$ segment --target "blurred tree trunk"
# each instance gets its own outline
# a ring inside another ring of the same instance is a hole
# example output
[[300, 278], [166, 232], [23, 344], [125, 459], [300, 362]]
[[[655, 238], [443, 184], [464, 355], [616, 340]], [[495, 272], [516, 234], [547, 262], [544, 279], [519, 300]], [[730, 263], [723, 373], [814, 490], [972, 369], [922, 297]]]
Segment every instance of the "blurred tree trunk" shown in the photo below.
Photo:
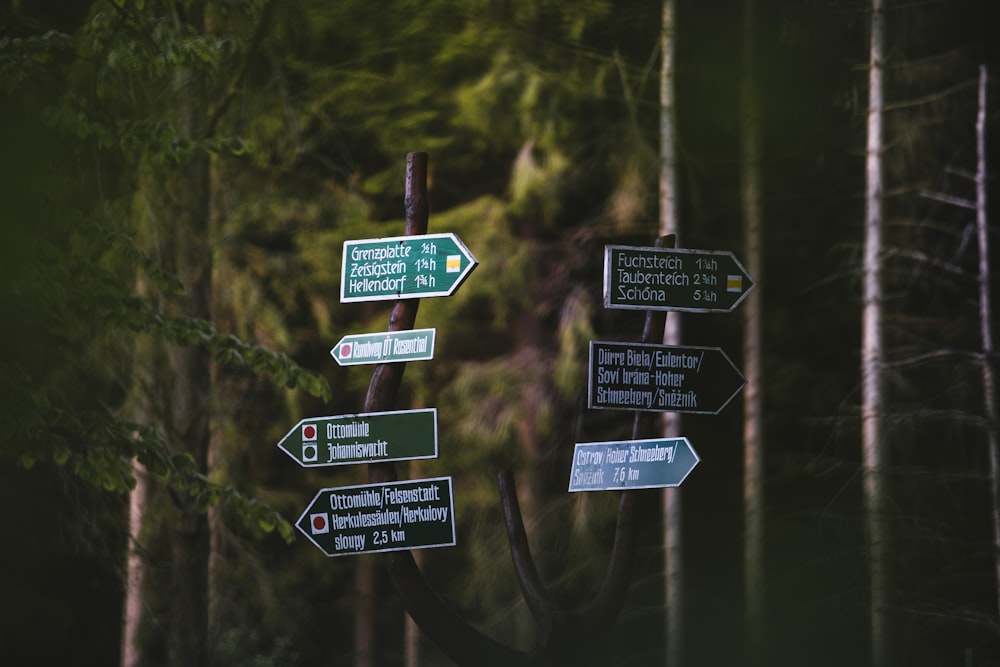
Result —
[[976, 192], [976, 221], [979, 255], [979, 301], [982, 351], [981, 360], [985, 415], [987, 425], [992, 505], [993, 535], [997, 593], [998, 597], [997, 611], [1000, 615], [1000, 438], [996, 400], [996, 386], [992, 361], [994, 350], [992, 335], [992, 312], [990, 288], [991, 279], [987, 209], [986, 131], [988, 66], [982, 63], [979, 70], [978, 101], [976, 128], [977, 161], [975, 178]]
[[[144, 588], [169, 590], [164, 624], [169, 663], [178, 667], [207, 665], [209, 537], [208, 517], [187, 497], [175, 494], [167, 516], [150, 510], [153, 490], [140, 481], [130, 500], [131, 538], [138, 538], [147, 522], [155, 520], [169, 548], [170, 565], [165, 583], [153, 584], [141, 558], [131, 557], [128, 564], [127, 620], [123, 640], [122, 660], [145, 665], [144, 649], [137, 642], [135, 619], [130, 614], [150, 592]], [[210, 206], [209, 159], [206, 153], [196, 150], [175, 165], [165, 167], [146, 163], [141, 193], [149, 220], [149, 253], [167, 270], [177, 275], [185, 290], [181, 296], [158, 297], [165, 315], [210, 320], [212, 257], [209, 239]], [[205, 346], [168, 347], [159, 341], [141, 347], [146, 364], [137, 399], [141, 423], [159, 423], [172, 450], [190, 455], [198, 471], [207, 471], [210, 436], [209, 424], [211, 379], [211, 358]], [[173, 120], [179, 139], [194, 142], [204, 137], [207, 124], [204, 79], [194, 66], [178, 65], [172, 78]], [[183, 10], [177, 8], [173, 17], [178, 33], [185, 30], [204, 31], [203, 7], [195, 2]]]
[[[421, 630], [409, 613], [404, 611], [404, 637], [405, 667], [419, 667], [420, 661], [420, 644]], [[419, 568], [422, 561], [422, 550], [413, 550], [414, 560]], [[417, 479], [421, 477], [419, 472], [414, 471], [411, 475], [411, 479]], [[415, 463], [419, 463], [419, 461], [412, 461], [411, 466]]]
[[[152, 165], [142, 187], [150, 217], [151, 254], [158, 258], [164, 268], [174, 273], [184, 287], [183, 294], [164, 297], [162, 309], [167, 316], [211, 320], [212, 245], [210, 239], [210, 201], [209, 156], [204, 150], [196, 148], [180, 154], [177, 164]], [[164, 620], [168, 664], [177, 667], [199, 667], [209, 664], [208, 627], [210, 546], [208, 516], [189, 496], [171, 492], [172, 503], [155, 516], [170, 564], [156, 590], [167, 591]], [[207, 472], [210, 441], [211, 357], [205, 345], [172, 346], [151, 359], [150, 384], [145, 389], [151, 409], [159, 416], [168, 443], [174, 451], [190, 456], [196, 471]], [[196, 63], [178, 63], [171, 79], [172, 121], [180, 142], [193, 146], [207, 135], [206, 83]], [[178, 34], [205, 34], [204, 4], [195, 2], [174, 6], [171, 19]]]
[[[674, 86], [675, 20], [674, 0], [663, 0], [662, 11], [660, 105], [660, 226], [659, 235], [676, 234], [676, 245], [681, 246], [679, 233], [676, 143], [676, 119]], [[682, 544], [682, 511], [680, 487], [663, 489], [663, 526], [666, 626], [666, 646], [667, 664], [676, 667], [682, 665], [684, 629], [683, 625], [684, 607]], [[668, 345], [678, 345], [681, 341], [681, 321], [678, 313], [667, 312], [663, 342]], [[680, 437], [680, 414], [675, 412], [664, 412], [662, 416], [663, 437]]]
[[869, 99], [867, 117], [865, 228], [862, 275], [863, 293], [861, 371], [862, 381], [862, 403], [861, 412], [863, 463], [863, 492], [866, 517], [871, 596], [870, 604], [871, 660], [873, 667], [889, 667], [888, 606], [888, 548], [886, 466], [883, 426], [884, 406], [883, 383], [884, 355], [883, 342], [882, 245], [883, 210], [883, 74], [885, 54], [884, 0], [872, 0], [869, 75]]
[[[763, 434], [763, 385], [761, 377], [761, 337], [762, 315], [761, 292], [759, 286], [751, 292], [743, 305], [744, 325], [744, 352], [743, 367], [747, 382], [744, 391], [744, 595], [747, 657], [751, 664], [762, 664], [761, 652], [764, 644], [764, 513], [763, 480], [764, 447]], [[741, 195], [744, 221], [745, 259], [747, 271], [760, 285], [762, 272], [761, 148], [760, 122], [755, 91], [755, 0], [744, 0], [741, 87]]]
[[[207, 664], [207, 632], [209, 533], [207, 514], [182, 500], [171, 526], [174, 584], [169, 627], [171, 665], [190, 667]], [[211, 250], [208, 236], [209, 202], [208, 155], [198, 154], [185, 160], [168, 179], [167, 199], [174, 205], [163, 213], [167, 223], [173, 225], [177, 276], [186, 288], [179, 311], [191, 317], [210, 320]], [[172, 364], [174, 377], [168, 434], [194, 459], [197, 470], [206, 471], [210, 437], [209, 423], [211, 383], [210, 368], [211, 358], [206, 348], [199, 346], [174, 349]], [[175, 77], [175, 99], [178, 105], [177, 124], [180, 137], [202, 138], [205, 128], [204, 84], [198, 73], [182, 66]], [[200, 5], [188, 7], [188, 20], [197, 32], [203, 29]]]
[[[121, 667], [140, 667], [147, 663], [140, 635], [145, 613], [145, 599], [149, 565], [145, 553], [143, 529], [146, 523], [151, 502], [152, 486], [144, 466], [137, 459], [133, 459], [131, 467], [137, 483], [129, 495], [129, 505], [124, 598], [120, 661]], [[148, 386], [148, 381], [142, 378], [139, 382], [139, 389], [130, 397], [133, 402], [131, 417], [138, 423], [156, 423], [162, 419], [162, 408], [158, 405], [163, 401], [156, 399], [159, 386]], [[141, 337], [137, 342], [136, 357], [153, 367], [163, 367], [163, 345]], [[136, 293], [147, 298], [151, 298], [150, 289], [144, 276], [140, 271], [136, 280]], [[140, 372], [140, 377], [145, 379], [146, 373]]]
[[374, 556], [370, 554], [361, 554], [355, 558], [354, 591], [355, 604], [353, 606], [355, 613], [354, 636], [354, 654], [353, 663], [354, 667], [374, 667], [376, 663], [376, 611], [375, 606], [376, 592], [375, 563]]
[[139, 630], [143, 615], [143, 601], [142, 592], [146, 577], [146, 563], [141, 552], [141, 531], [149, 499], [149, 484], [144, 467], [138, 460], [133, 460], [132, 469], [137, 483], [129, 496], [128, 547], [126, 561], [126, 588], [125, 592], [120, 667], [139, 667], [142, 663], [142, 655], [139, 640]]

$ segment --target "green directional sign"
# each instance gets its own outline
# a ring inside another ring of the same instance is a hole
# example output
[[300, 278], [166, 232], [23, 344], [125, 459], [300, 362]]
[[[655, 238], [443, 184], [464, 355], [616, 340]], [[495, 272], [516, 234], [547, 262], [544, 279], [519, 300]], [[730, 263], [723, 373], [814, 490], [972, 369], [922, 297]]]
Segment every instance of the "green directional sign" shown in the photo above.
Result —
[[569, 492], [646, 488], [675, 487], [680, 485], [700, 460], [687, 438], [679, 438], [585, 443], [576, 443], [569, 483]]
[[352, 335], [345, 336], [331, 349], [330, 353], [340, 366], [368, 364], [430, 360], [434, 355], [436, 328]]
[[390, 483], [321, 489], [295, 524], [297, 529], [328, 556], [333, 556], [447, 546], [456, 545], [452, 485], [451, 477], [444, 477]]
[[696, 312], [728, 312], [733, 310], [754, 286], [754, 282], [732, 252], [700, 250], [638, 247], [610, 245], [605, 246], [604, 307], [615, 309], [665, 310]]
[[438, 454], [437, 408], [423, 409], [310, 418], [302, 420], [279, 441], [278, 447], [304, 467], [315, 467], [386, 461], [433, 458]]
[[671, 346], [651, 344], [590, 341], [588, 404], [590, 408], [718, 414], [739, 392], [746, 383], [745, 378], [720, 348], [692, 346]]
[[477, 260], [453, 233], [434, 234], [345, 241], [342, 263], [341, 298], [342, 303], [413, 298], [450, 296], [477, 265]]

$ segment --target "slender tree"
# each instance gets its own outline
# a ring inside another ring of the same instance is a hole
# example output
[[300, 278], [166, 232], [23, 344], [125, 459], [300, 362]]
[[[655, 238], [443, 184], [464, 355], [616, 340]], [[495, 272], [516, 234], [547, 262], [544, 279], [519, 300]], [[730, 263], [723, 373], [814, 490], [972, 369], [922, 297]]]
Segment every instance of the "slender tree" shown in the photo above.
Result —
[[[678, 175], [677, 163], [675, 74], [676, 16], [674, 0], [663, 0], [662, 11], [660, 97], [660, 181], [659, 234], [680, 237]], [[680, 487], [663, 490], [663, 534], [664, 556], [667, 664], [677, 667], [683, 662], [684, 612], [682, 513], [682, 499]], [[667, 313], [662, 343], [677, 346], [681, 341], [681, 322], [678, 313]], [[680, 437], [680, 414], [666, 411], [662, 416], [662, 429], [664, 437]]]
[[998, 425], [995, 376], [992, 359], [994, 352], [992, 332], [992, 303], [990, 287], [992, 273], [990, 264], [989, 237], [987, 210], [987, 185], [986, 134], [988, 67], [985, 63], [979, 66], [978, 101], [976, 124], [976, 153], [977, 157], [975, 177], [976, 199], [976, 222], [979, 257], [978, 267], [979, 311], [981, 342], [981, 355], [980, 359], [986, 422], [992, 505], [991, 510], [993, 535], [994, 557], [998, 599], [997, 610], [1000, 615], [1000, 431]]
[[870, 25], [869, 92], [867, 115], [865, 223], [862, 275], [863, 295], [861, 367], [862, 387], [861, 419], [863, 464], [863, 490], [866, 518], [871, 598], [870, 607], [871, 654], [873, 667], [889, 667], [888, 613], [888, 533], [886, 514], [886, 452], [883, 429], [884, 398], [883, 387], [884, 350], [883, 346], [882, 241], [883, 211], [883, 115], [884, 111], [883, 78], [885, 55], [884, 0], [872, 0]]
[[355, 611], [353, 667], [375, 667], [377, 656], [377, 629], [375, 619], [377, 599], [376, 590], [376, 568], [377, 564], [373, 555], [365, 554], [357, 557], [354, 567], [354, 607]]
[[761, 294], [763, 229], [761, 194], [761, 158], [760, 117], [757, 106], [755, 68], [756, 0], [744, 0], [741, 84], [741, 150], [740, 169], [746, 268], [759, 284], [743, 304], [744, 332], [743, 368], [747, 383], [743, 390], [744, 412], [743, 440], [744, 444], [743, 508], [744, 524], [744, 594], [747, 652], [752, 664], [759, 662], [764, 639], [765, 604], [764, 595], [764, 488], [763, 381], [761, 377], [761, 339], [762, 313]]
[[[184, 296], [170, 306], [176, 313], [211, 320], [212, 248], [209, 232], [209, 211], [210, 193], [208, 153], [198, 152], [184, 160], [166, 179], [160, 222], [170, 256], [164, 258], [174, 269], [184, 288]], [[209, 528], [206, 514], [190, 504], [181, 501], [169, 526], [174, 586], [168, 618], [168, 654], [172, 665], [195, 667], [208, 664]], [[192, 457], [198, 470], [207, 471], [210, 436], [211, 356], [205, 348], [181, 348], [174, 351], [169, 367], [172, 374], [166, 430]], [[193, 65], [179, 66], [173, 76], [172, 95], [176, 105], [176, 128], [180, 139], [194, 142], [206, 137], [208, 123], [204, 74]], [[203, 34], [205, 29], [204, 5], [192, 3], [183, 9], [176, 5], [172, 18], [177, 33]]]

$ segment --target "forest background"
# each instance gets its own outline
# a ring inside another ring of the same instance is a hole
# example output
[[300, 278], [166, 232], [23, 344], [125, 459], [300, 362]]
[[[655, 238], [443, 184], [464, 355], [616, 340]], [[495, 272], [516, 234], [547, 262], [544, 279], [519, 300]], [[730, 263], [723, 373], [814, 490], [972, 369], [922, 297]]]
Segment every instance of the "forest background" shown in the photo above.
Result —
[[[433, 588], [480, 629], [510, 644], [529, 648], [533, 633], [511, 568], [496, 491], [497, 471], [514, 469], [542, 574], [569, 599], [586, 598], [603, 572], [613, 530], [615, 495], [565, 493], [572, 443], [628, 438], [629, 415], [585, 409], [588, 340], [637, 340], [642, 314], [602, 309], [602, 248], [608, 243], [648, 245], [658, 233], [660, 2], [432, 1], [33, 2], [0, 2], [0, 313], [0, 488], [6, 532], [0, 563], [0, 664], [119, 664], [130, 549], [142, 559], [146, 574], [138, 639], [143, 664], [267, 665], [404, 664], [404, 612], [375, 556], [327, 558], [289, 527], [319, 488], [365, 482], [363, 468], [304, 470], [275, 446], [299, 418], [360, 411], [371, 370], [337, 367], [328, 350], [343, 335], [385, 329], [386, 305], [338, 303], [342, 241], [403, 234], [403, 172], [407, 151], [429, 152], [430, 232], [456, 232], [481, 263], [455, 296], [423, 302], [416, 326], [438, 328], [437, 358], [407, 367], [399, 407], [438, 407], [441, 456], [409, 466], [408, 477], [453, 476], [458, 546], [419, 554]], [[860, 469], [860, 287], [869, 9], [868, 3], [757, 0], [755, 84], [763, 133], [764, 271], [756, 276], [764, 310], [767, 659], [770, 664], [867, 664], [868, 586]], [[991, 664], [998, 628], [975, 280], [977, 258], [972, 212], [926, 196], [929, 191], [970, 198], [974, 165], [977, 67], [990, 59], [981, 32], [991, 24], [987, 3], [943, 1], [890, 4], [887, 12], [886, 285], [894, 646], [899, 665]], [[678, 2], [676, 41], [681, 247], [742, 251], [739, 156], [742, 14], [736, 2]], [[736, 401], [718, 416], [685, 416], [682, 428], [702, 460], [684, 484], [685, 664], [732, 664], [743, 656], [741, 415]], [[664, 662], [663, 560], [657, 491], [642, 494], [640, 547], [623, 616], [592, 649], [595, 664], [658, 664]], [[684, 316], [685, 344], [721, 347], [740, 367], [741, 321], [736, 315]], [[203, 628], [197, 663], [185, 662], [177, 638], [191, 618]], [[138, 478], [145, 500], [144, 525], [129, 538], [129, 501]], [[449, 664], [431, 643], [422, 643], [420, 665]], [[210, 602], [201, 616], [185, 606], [200, 587]], [[202, 544], [205, 569], [179, 546]], [[361, 617], [371, 617], [368, 639], [355, 643]]]

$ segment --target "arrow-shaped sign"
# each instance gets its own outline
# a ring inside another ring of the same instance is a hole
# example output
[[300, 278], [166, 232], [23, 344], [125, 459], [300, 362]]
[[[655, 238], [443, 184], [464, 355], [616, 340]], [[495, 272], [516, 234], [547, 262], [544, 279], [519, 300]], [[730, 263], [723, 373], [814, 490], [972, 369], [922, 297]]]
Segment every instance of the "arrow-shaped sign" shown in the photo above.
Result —
[[590, 408], [718, 414], [743, 387], [747, 381], [720, 348], [591, 341], [590, 346], [588, 404]]
[[434, 356], [436, 328], [352, 335], [345, 336], [331, 349], [330, 353], [340, 366], [367, 364], [429, 360]]
[[379, 412], [310, 418], [302, 420], [279, 441], [278, 447], [304, 467], [316, 467], [375, 462], [430, 458], [436, 457], [438, 453], [437, 408], [422, 409], [388, 412]]
[[754, 283], [742, 265], [731, 252], [701, 250], [637, 247], [609, 245], [605, 247], [604, 304], [606, 308], [621, 309], [666, 310], [697, 312], [728, 312], [733, 310], [753, 287]]
[[586, 443], [577, 443], [575, 446], [569, 484], [569, 492], [605, 490], [672, 487], [680, 485], [700, 460], [687, 438], [680, 438]]
[[477, 265], [477, 260], [452, 232], [362, 240], [345, 241], [342, 263], [341, 290], [341, 303], [428, 297], [450, 296]]
[[321, 489], [295, 524], [297, 529], [328, 556], [391, 551], [456, 545], [451, 477], [444, 477], [380, 484]]

